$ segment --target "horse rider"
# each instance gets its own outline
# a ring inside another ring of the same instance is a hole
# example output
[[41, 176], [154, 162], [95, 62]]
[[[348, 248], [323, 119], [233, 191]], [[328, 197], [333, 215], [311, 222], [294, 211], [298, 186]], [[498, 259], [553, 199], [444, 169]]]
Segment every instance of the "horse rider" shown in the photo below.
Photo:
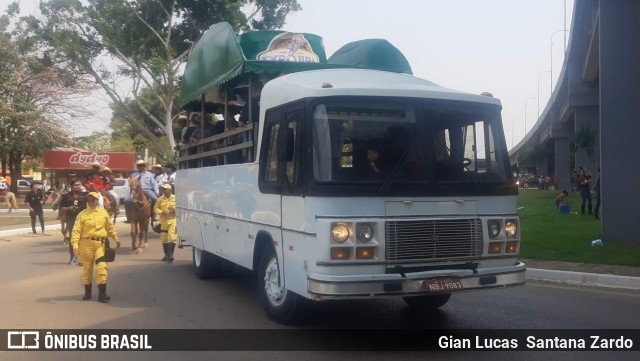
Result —
[[109, 302], [110, 298], [106, 293], [106, 288], [108, 277], [108, 267], [107, 263], [104, 259], [105, 251], [105, 242], [108, 236], [112, 237], [116, 244], [116, 248], [120, 247], [117, 233], [106, 210], [97, 206], [100, 195], [96, 192], [91, 192], [86, 195], [87, 203], [87, 208], [78, 214], [73, 230], [71, 241], [74, 253], [77, 257], [79, 254], [83, 264], [82, 282], [85, 290], [83, 300], [87, 300], [91, 298], [92, 294], [92, 285], [94, 262], [96, 267], [96, 281], [99, 292], [98, 301], [104, 303]]
[[[131, 174], [131, 177], [135, 177], [139, 179], [141, 187], [145, 192], [149, 198], [151, 202], [151, 219], [153, 222], [154, 218], [153, 210], [157, 201], [159, 194], [158, 184], [156, 182], [154, 174], [146, 170], [146, 162], [143, 160], [139, 160], [135, 162], [137, 170]], [[125, 204], [125, 208], [127, 215], [127, 220], [123, 223], [131, 223], [129, 215], [130, 211], [131, 196], [131, 192], [128, 192], [124, 200]]]
[[[107, 190], [111, 199], [113, 210], [114, 208], [114, 212], [117, 216], [119, 213], [119, 197], [115, 190], [114, 190], [112, 186], [111, 189]], [[103, 173], [104, 177], [108, 179], [110, 184], [113, 185], [115, 181], [115, 177], [110, 169], [110, 168], [105, 166], [103, 169]]]
[[160, 238], [162, 242], [164, 253], [163, 261], [167, 261], [168, 263], [172, 263], [174, 259], [173, 255], [177, 239], [175, 205], [176, 207], [175, 195], [172, 194], [172, 189], [170, 184], [164, 184], [161, 186], [162, 194], [158, 199], [158, 201], [155, 206], [155, 214], [158, 214], [160, 219]]
[[9, 187], [6, 182], [6, 178], [0, 176], [0, 196], [4, 196], [9, 209], [8, 210], [9, 213], [11, 213], [13, 209], [17, 209], [18, 208], [17, 201], [16, 197], [14, 193], [10, 191]]
[[110, 182], [108, 178], [104, 176], [101, 172], [103, 167], [100, 163], [96, 162], [92, 164], [92, 172], [87, 178], [84, 183], [84, 186], [88, 192], [95, 192], [99, 194], [99, 206], [104, 208], [105, 204], [101, 193], [105, 190], [110, 190], [112, 187]]

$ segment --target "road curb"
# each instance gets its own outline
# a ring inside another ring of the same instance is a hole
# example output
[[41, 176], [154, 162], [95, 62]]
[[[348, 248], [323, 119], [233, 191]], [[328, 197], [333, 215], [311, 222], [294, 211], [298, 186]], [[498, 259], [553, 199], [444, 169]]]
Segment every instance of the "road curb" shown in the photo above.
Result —
[[540, 281], [561, 283], [571, 285], [589, 286], [640, 290], [640, 277], [623, 276], [607, 274], [600, 274], [580, 272], [527, 268], [526, 275], [526, 279]]
[[[25, 234], [32, 234], [32, 227], [27, 227], [25, 228], [20, 228], [4, 230], [0, 230], [0, 237], [7, 236], [11, 236]], [[54, 224], [45, 224], [45, 232], [57, 230], [61, 230], [61, 224], [58, 222]], [[123, 222], [127, 217], [122, 216], [115, 219], [118, 221]], [[36, 230], [40, 230], [40, 226], [38, 223], [36, 226]]]

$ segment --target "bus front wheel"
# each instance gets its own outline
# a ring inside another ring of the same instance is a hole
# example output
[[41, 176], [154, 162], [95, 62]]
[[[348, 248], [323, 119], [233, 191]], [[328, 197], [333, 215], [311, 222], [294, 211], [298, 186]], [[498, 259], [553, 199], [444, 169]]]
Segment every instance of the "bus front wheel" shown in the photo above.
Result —
[[450, 292], [445, 294], [442, 294], [421, 296], [403, 297], [403, 300], [412, 308], [423, 311], [428, 311], [437, 309], [441, 307], [447, 303], [451, 296]]
[[280, 281], [280, 267], [275, 250], [271, 248], [267, 248], [262, 252], [259, 264], [258, 275], [259, 289], [264, 310], [269, 318], [281, 324], [293, 324], [299, 322], [301, 318], [301, 308], [302, 298], [298, 295], [286, 289]]

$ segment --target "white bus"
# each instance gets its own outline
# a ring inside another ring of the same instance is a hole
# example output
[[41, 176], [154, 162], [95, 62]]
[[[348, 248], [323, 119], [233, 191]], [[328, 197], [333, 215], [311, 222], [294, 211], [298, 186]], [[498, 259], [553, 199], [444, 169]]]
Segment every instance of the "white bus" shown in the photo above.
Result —
[[[263, 307], [270, 318], [281, 323], [293, 323], [304, 313], [307, 301], [401, 296], [409, 306], [428, 309], [443, 306], [455, 292], [521, 285], [525, 283], [525, 265], [517, 260], [520, 244], [519, 220], [516, 211], [517, 190], [513, 184], [500, 114], [502, 105], [494, 97], [453, 91], [407, 74], [365, 69], [328, 69], [290, 73], [266, 82], [261, 95], [258, 123], [239, 131], [254, 132], [253, 139], [230, 148], [183, 155], [176, 179], [178, 234], [183, 243], [192, 247], [195, 272], [199, 278], [214, 278], [227, 274], [232, 263], [258, 273]], [[202, 157], [218, 157], [227, 151], [244, 152], [243, 163], [206, 166]], [[220, 141], [222, 133], [202, 142]]]

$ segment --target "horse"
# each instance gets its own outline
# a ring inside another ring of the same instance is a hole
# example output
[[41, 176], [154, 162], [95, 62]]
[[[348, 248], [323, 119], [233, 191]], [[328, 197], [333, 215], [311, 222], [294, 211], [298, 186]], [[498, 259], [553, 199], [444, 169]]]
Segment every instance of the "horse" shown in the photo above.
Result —
[[11, 213], [13, 209], [17, 209], [18, 207], [17, 203], [17, 199], [14, 193], [7, 190], [8, 191], [0, 192], [0, 202], [2, 202], [6, 203], [8, 208], [8, 212]]
[[139, 252], [137, 253], [142, 253], [142, 248], [146, 248], [148, 243], [147, 238], [150, 219], [151, 207], [148, 197], [142, 188], [137, 177], [129, 177], [131, 194], [130, 213], [131, 226], [132, 250]]
[[119, 212], [119, 208], [118, 210], [119, 205], [117, 201], [109, 191], [105, 190], [104, 189], [101, 193], [102, 197], [103, 197], [104, 207], [107, 211], [110, 217], [113, 217], [113, 223], [115, 226], [117, 216]]

